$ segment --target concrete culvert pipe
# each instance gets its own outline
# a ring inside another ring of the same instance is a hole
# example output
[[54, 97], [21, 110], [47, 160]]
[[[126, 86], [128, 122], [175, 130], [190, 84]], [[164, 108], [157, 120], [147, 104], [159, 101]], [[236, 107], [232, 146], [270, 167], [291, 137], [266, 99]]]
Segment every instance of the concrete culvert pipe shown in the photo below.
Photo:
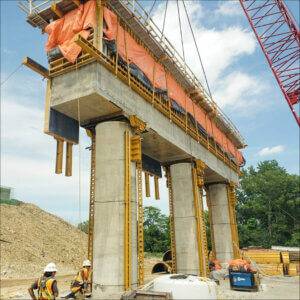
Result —
[[163, 262], [158, 262], [160, 263], [157, 263], [153, 266], [151, 274], [152, 272], [152, 274], [157, 273], [170, 273], [170, 269], [171, 269], [169, 265], [167, 263]]
[[163, 255], [163, 260], [164, 262], [171, 261], [172, 261], [172, 254], [171, 250], [166, 251]]

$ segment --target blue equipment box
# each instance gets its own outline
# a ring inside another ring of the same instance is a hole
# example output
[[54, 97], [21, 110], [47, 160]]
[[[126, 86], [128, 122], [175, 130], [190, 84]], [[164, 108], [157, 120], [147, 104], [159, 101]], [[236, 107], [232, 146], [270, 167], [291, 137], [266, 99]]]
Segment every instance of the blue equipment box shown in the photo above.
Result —
[[229, 273], [230, 285], [232, 289], [237, 290], [245, 290], [252, 291], [257, 290], [257, 285], [253, 273], [239, 272], [230, 271]]

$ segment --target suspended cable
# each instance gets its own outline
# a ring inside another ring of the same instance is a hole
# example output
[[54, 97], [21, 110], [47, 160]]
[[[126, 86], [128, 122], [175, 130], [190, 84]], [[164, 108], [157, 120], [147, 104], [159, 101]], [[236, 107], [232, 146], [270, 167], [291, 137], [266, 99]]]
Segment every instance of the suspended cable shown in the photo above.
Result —
[[147, 19], [149, 19], [151, 16], [152, 10], [153, 10], [157, 0], [154, 0], [154, 1], [151, 8], [150, 9], [148, 13], [148, 15]]
[[[79, 166], [78, 173], [79, 177], [78, 180], [78, 204], [79, 212], [78, 216], [79, 218], [79, 222], [80, 224], [82, 219], [81, 212], [81, 193], [82, 195], [81, 188], [82, 184], [81, 175], [81, 148], [80, 129], [81, 120], [80, 109], [80, 101], [78, 89], [77, 90], [77, 112], [79, 127], [78, 146], [78, 162]], [[76, 77], [77, 87], [79, 86], [78, 81], [79, 83], [78, 70], [78, 60], [76, 60]]]
[[180, 30], [181, 42], [182, 51], [183, 55], [184, 62], [185, 64], [185, 53], [184, 48], [183, 37], [182, 30], [181, 19], [179, 7], [179, 0], [177, 0], [177, 9], [179, 21]]
[[196, 47], [197, 52], [201, 66], [203, 74], [204, 74], [205, 80], [208, 90], [210, 97], [212, 98], [211, 90], [210, 89], [207, 78], [204, 67], [202, 61], [200, 53], [196, 40], [193, 29], [191, 25], [190, 19], [186, 8], [185, 1], [183, 1], [183, 4], [184, 8], [187, 18], [191, 32], [193, 37], [194, 43]]
[[163, 25], [162, 32], [162, 37], [160, 38], [163, 38], [164, 34], [165, 25], [166, 17], [168, 6], [168, 1], [170, 0], [167, 0], [166, 3], [166, 5], [164, 15]]
[[1, 81], [1, 86], [7, 82], [19, 69], [24, 65], [22, 64], [20, 64], [14, 71], [10, 73], [6, 79], [2, 82]]

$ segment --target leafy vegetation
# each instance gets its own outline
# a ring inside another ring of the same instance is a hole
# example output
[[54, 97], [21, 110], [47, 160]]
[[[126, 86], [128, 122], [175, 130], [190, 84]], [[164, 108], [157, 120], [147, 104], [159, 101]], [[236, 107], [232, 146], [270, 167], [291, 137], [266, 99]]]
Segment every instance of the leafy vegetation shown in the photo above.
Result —
[[88, 233], [89, 226], [89, 222], [88, 220], [83, 222], [82, 222], [77, 225], [77, 228], [86, 233], [87, 235]]
[[300, 212], [300, 184], [298, 175], [288, 174], [285, 169], [280, 166], [276, 160], [260, 162], [256, 169], [252, 166], [244, 170], [240, 182], [240, 187], [237, 193], [238, 199], [237, 212], [240, 246], [243, 247], [252, 245], [261, 246], [268, 248], [273, 245], [292, 246], [300, 246], [299, 222]]
[[[300, 246], [300, 233], [299, 229], [300, 211], [300, 183], [298, 175], [288, 174], [285, 169], [279, 166], [276, 160], [260, 162], [256, 168], [252, 167], [243, 170], [243, 174], [240, 180], [240, 186], [237, 192], [238, 201], [237, 208], [237, 216], [240, 244], [241, 247], [252, 246], [261, 246], [269, 249], [272, 245], [291, 246]], [[157, 208], [149, 206], [144, 208], [144, 234], [145, 252], [155, 254], [159, 257], [170, 248], [169, 217], [165, 215]], [[208, 245], [208, 249], [211, 250], [211, 241], [209, 221], [209, 214], [205, 210], [205, 219]], [[79, 224], [77, 227], [88, 234], [88, 220]]]
[[153, 253], [161, 253], [166, 251], [170, 249], [170, 237], [169, 222], [169, 218], [161, 212], [159, 208], [149, 206], [144, 208], [144, 237], [145, 251]]
[[0, 204], [14, 205], [18, 206], [23, 203], [21, 202], [23, 201], [20, 201], [16, 199], [0, 199]]

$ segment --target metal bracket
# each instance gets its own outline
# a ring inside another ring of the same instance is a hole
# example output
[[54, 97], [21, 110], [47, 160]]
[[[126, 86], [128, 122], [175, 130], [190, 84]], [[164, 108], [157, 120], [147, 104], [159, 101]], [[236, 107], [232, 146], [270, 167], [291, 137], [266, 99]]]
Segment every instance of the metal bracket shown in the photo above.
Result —
[[130, 117], [129, 115], [129, 120], [130, 124], [136, 132], [136, 133], [140, 134], [146, 131], [147, 124], [140, 119], [135, 115], [131, 115]]

